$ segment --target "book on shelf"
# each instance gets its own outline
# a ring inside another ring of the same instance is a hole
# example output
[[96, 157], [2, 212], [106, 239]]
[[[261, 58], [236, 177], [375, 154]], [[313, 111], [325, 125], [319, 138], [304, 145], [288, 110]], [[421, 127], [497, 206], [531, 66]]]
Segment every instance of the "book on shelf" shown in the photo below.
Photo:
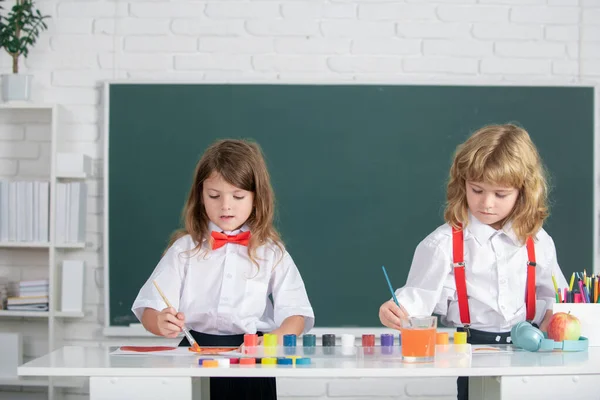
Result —
[[49, 296], [45, 295], [46, 296], [26, 296], [12, 297], [8, 297], [7, 304], [10, 308], [11, 305], [25, 305], [44, 304], [48, 304], [49, 300]]
[[22, 287], [46, 286], [50, 285], [49, 284], [49, 280], [47, 279], [39, 279], [37, 280], [27, 280], [19, 281], [19, 286]]
[[27, 280], [29, 281], [11, 282], [9, 292], [12, 297], [20, 297], [43, 296], [48, 296], [49, 292], [49, 284], [48, 280]]
[[48, 311], [49, 309], [49, 304], [47, 303], [36, 304], [14, 305], [8, 305], [7, 308], [8, 311]]
[[20, 289], [17, 294], [16, 292], [14, 297], [24, 297], [43, 296], [47, 296], [49, 293], [48, 287], [44, 288], [43, 288], [36, 290], [26, 290]]
[[1, 309], [12, 311], [47, 311], [49, 307], [49, 281], [46, 279], [30, 280], [26, 280], [18, 282], [9, 282], [5, 279], [0, 281], [0, 299]]
[[85, 263], [83, 260], [63, 260], [61, 274], [62, 274], [60, 310], [66, 312], [83, 312], [84, 287]]
[[18, 181], [0, 180], [0, 242], [49, 242], [49, 198], [50, 184], [46, 181]]
[[56, 242], [60, 244], [85, 242], [85, 216], [87, 212], [87, 185], [83, 182], [58, 182], [57, 186], [56, 211]]
[[49, 290], [48, 284], [44, 286], [39, 286], [21, 287], [16, 291], [14, 293], [14, 297], [21, 297], [44, 296], [48, 296]]

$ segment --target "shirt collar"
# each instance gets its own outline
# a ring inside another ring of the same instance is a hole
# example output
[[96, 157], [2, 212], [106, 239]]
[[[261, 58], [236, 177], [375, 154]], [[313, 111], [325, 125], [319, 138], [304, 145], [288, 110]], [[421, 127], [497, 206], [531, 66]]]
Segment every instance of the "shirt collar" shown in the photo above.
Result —
[[241, 232], [249, 231], [250, 230], [249, 225], [245, 224], [239, 229], [228, 231], [224, 231], [211, 221], [210, 220], [208, 226], [209, 234], [213, 231], [217, 232], [221, 232], [227, 235], [235, 235]]
[[[524, 244], [519, 239], [516, 234], [516, 233], [512, 227], [513, 223], [512, 224], [512, 220], [509, 220], [504, 226], [502, 230], [502, 232], [512, 240], [514, 244], [519, 246]], [[534, 234], [533, 237], [535, 243], [538, 239], [538, 233]]]
[[479, 244], [483, 244], [488, 241], [491, 237], [498, 232], [493, 228], [488, 225], [481, 222], [470, 212], [468, 214], [468, 224], [466, 228], [466, 232], [467, 232], [475, 238]]
[[513, 224], [512, 219], [506, 222], [501, 230], [497, 231], [490, 226], [481, 222], [473, 215], [469, 211], [469, 223], [466, 231], [470, 233], [481, 245], [489, 240], [495, 235], [500, 233], [505, 235], [517, 246], [524, 244], [519, 239], [512, 227]]
[[508, 220], [504, 225], [501, 231], [503, 233], [512, 240], [512, 242], [516, 245], [522, 245], [515, 232], [512, 228], [512, 220]]

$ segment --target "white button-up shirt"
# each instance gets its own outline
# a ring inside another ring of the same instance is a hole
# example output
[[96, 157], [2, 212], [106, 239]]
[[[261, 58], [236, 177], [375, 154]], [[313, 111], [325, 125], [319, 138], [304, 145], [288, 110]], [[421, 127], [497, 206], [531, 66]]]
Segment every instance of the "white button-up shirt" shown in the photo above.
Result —
[[[250, 260], [247, 246], [229, 243], [215, 250], [210, 250], [208, 240], [204, 242], [199, 252], [185, 253], [196, 245], [189, 234], [175, 242], [167, 251], [141, 289], [131, 309], [140, 321], [145, 308], [164, 309], [166, 305], [152, 283], [155, 279], [172, 306], [185, 315], [187, 327], [199, 332], [224, 335], [263, 332], [269, 332], [279, 327], [286, 318], [296, 315], [305, 316], [304, 333], [314, 327], [314, 313], [308, 298], [303, 281], [297, 268], [287, 250], [282, 253], [274, 243], [258, 246], [257, 257], [260, 269]], [[249, 229], [244, 225], [240, 230], [223, 232], [229, 236]], [[209, 223], [209, 230], [221, 231], [216, 225]]]
[[[526, 319], [525, 294], [528, 256], [526, 246], [519, 242], [509, 222], [502, 230], [496, 230], [469, 214], [469, 222], [464, 233], [464, 254], [466, 282], [471, 324], [471, 328], [491, 332], [507, 332], [515, 324]], [[451, 226], [445, 223], [424, 239], [416, 248], [406, 285], [396, 291], [397, 299], [410, 315], [430, 315], [434, 313], [440, 314], [445, 325], [450, 326], [461, 326], [453, 266]], [[556, 252], [553, 240], [542, 228], [534, 238], [536, 258], [536, 313], [534, 322], [539, 324], [542, 320], [546, 310], [551, 309], [555, 299], [555, 292], [551, 275], [555, 275], [559, 288], [568, 287], [565, 278], [557, 262]]]

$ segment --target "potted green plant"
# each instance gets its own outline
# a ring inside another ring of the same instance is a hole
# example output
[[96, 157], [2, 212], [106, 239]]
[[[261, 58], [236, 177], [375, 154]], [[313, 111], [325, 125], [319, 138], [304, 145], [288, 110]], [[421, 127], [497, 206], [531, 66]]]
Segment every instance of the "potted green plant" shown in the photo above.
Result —
[[43, 16], [39, 10], [35, 8], [32, 0], [16, 0], [14, 4], [7, 13], [0, 16], [0, 47], [4, 49], [10, 56], [12, 60], [12, 74], [6, 74], [2, 75], [2, 93], [4, 101], [19, 100], [28, 100], [30, 95], [32, 75], [19, 74], [19, 60], [20, 56], [27, 57], [30, 49], [36, 42], [41, 32], [48, 28], [44, 20], [49, 17]]

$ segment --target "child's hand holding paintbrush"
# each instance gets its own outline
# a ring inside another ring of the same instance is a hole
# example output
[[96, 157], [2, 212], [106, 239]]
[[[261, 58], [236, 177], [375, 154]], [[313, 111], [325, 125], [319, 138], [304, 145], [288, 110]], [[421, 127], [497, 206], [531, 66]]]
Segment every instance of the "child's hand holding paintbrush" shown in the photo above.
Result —
[[172, 307], [167, 307], [162, 310], [157, 316], [157, 325], [160, 335], [169, 338], [175, 338], [181, 332], [185, 322], [185, 317], [183, 313], [177, 311]]
[[409, 318], [408, 313], [403, 306], [399, 304], [392, 286], [384, 266], [381, 267], [392, 295], [392, 299], [383, 304], [380, 308], [379, 313], [380, 320], [384, 326], [394, 329], [401, 330], [402, 326], [401, 321]]
[[193, 351], [201, 350], [191, 334], [185, 326], [185, 318], [184, 314], [176, 311], [172, 306], [158, 285], [156, 281], [152, 281], [155, 287], [168, 307], [164, 309], [157, 315], [157, 326], [159, 333], [163, 336], [171, 338], [175, 338], [179, 333], [183, 331], [190, 344]]

